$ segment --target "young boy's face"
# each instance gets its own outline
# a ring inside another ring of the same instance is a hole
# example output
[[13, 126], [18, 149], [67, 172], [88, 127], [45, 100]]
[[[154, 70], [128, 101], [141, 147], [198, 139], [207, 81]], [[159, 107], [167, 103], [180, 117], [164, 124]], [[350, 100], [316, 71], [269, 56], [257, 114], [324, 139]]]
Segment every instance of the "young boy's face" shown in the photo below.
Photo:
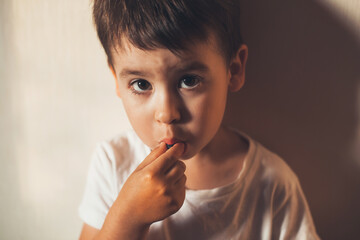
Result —
[[123, 102], [124, 107], [131, 124], [142, 141], [152, 149], [162, 142], [169, 144], [180, 142], [185, 143], [185, 151], [181, 159], [188, 159], [207, 148], [205, 148], [214, 138], [221, 124], [225, 108], [228, 89], [241, 88], [244, 80], [243, 73], [235, 77], [227, 66], [224, 58], [217, 48], [216, 41], [211, 39], [207, 42], [194, 44], [186, 51], [176, 55], [167, 49], [160, 49], [145, 51], [137, 48], [127, 42], [123, 42], [121, 50], [113, 51], [114, 74], [117, 80], [117, 91]]

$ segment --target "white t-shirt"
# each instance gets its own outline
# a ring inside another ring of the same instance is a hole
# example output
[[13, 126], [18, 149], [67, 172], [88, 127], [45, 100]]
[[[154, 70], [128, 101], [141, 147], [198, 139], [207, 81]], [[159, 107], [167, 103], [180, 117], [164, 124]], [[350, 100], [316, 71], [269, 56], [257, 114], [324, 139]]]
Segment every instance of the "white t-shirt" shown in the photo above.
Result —
[[[318, 239], [308, 206], [297, 177], [282, 159], [242, 132], [237, 133], [249, 142], [249, 149], [242, 169], [237, 180], [231, 184], [210, 190], [186, 190], [186, 197], [183, 205], [179, 211], [164, 220], [152, 224], [147, 239], [156, 240], [169, 239], [192, 240], [212, 239], [216, 240], [239, 239], [302, 239]], [[84, 196], [79, 209], [79, 214], [83, 221], [93, 227], [100, 229], [110, 208], [117, 197], [124, 183], [128, 177], [150, 152], [149, 148], [138, 138], [134, 131], [129, 131], [109, 141], [99, 144], [96, 150], [90, 166]]]

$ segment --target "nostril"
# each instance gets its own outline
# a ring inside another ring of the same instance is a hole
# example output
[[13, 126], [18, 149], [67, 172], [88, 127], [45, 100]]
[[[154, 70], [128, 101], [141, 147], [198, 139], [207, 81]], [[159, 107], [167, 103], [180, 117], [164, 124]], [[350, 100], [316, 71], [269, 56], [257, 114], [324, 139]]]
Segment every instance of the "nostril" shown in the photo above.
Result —
[[161, 123], [172, 124], [176, 123], [180, 118], [180, 113], [178, 109], [174, 108], [170, 109], [169, 109], [158, 111], [159, 112], [155, 113], [155, 117], [157, 121]]

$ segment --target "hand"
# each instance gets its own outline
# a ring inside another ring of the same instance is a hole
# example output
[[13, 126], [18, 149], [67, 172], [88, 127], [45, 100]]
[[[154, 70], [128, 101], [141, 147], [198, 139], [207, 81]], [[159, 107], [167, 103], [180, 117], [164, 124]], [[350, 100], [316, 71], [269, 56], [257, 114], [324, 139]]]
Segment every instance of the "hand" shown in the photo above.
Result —
[[165, 143], [161, 143], [157, 148], [153, 150], [128, 178], [120, 192], [116, 200], [111, 208], [107, 217], [112, 219], [112, 224], [116, 223], [117, 227], [126, 228], [132, 231], [136, 231], [136, 229], [144, 229], [154, 222], [161, 220], [177, 212], [183, 204], [185, 196], [185, 187], [186, 177], [184, 174], [186, 168], [184, 163], [178, 159], [183, 154], [184, 148], [184, 143], [178, 143], [168, 150]]

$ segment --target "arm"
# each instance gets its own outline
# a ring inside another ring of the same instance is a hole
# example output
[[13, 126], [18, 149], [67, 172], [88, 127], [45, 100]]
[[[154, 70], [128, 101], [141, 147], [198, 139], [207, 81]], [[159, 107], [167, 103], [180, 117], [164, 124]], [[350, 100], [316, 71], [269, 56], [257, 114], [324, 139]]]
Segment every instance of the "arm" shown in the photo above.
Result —
[[99, 229], [94, 228], [89, 225], [85, 223], [84, 222], [83, 226], [79, 239], [79, 240], [94, 239], [99, 232]]
[[[106, 237], [107, 234], [111, 234], [111, 232], [103, 233], [107, 231], [106, 230], [102, 232], [100, 230], [93, 227], [85, 223], [84, 222], [83, 226], [79, 239], [80, 240], [86, 240], [93, 239], [91, 240], [98, 239], [113, 239], [109, 236]], [[127, 238], [128, 239], [145, 239], [147, 231], [147, 229], [144, 230], [146, 231], [140, 231], [136, 233], [131, 237]]]
[[185, 196], [185, 184], [186, 178], [184, 174], [185, 168], [185, 164], [177, 159], [182, 155], [184, 147], [180, 142], [170, 149], [166, 151], [166, 147], [163, 142], [159, 147], [152, 151], [127, 179], [118, 196], [107, 214], [105, 221], [101, 229], [97, 230], [85, 224], [81, 234], [80, 239], [145, 239], [149, 228], [152, 223], [163, 219], [175, 213], [182, 206]]

